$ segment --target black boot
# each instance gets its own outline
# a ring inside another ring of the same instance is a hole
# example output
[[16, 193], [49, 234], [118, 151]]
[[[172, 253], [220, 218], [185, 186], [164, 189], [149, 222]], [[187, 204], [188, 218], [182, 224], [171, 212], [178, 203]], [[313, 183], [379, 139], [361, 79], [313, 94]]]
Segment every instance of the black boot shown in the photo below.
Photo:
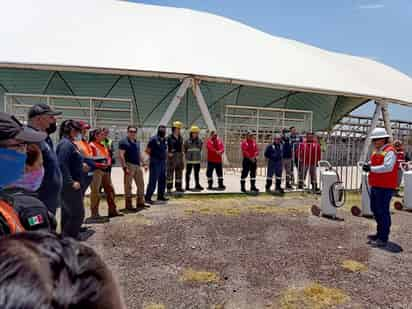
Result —
[[318, 186], [317, 188], [317, 183], [312, 183], [312, 190], [314, 194], [318, 193], [319, 191]]
[[197, 190], [203, 191], [205, 189], [199, 184], [201, 183], [197, 183], [195, 187], [196, 191]]
[[304, 188], [304, 182], [303, 181], [299, 181], [298, 185], [298, 189], [303, 190]]
[[223, 182], [223, 179], [220, 179], [218, 180], [219, 184], [218, 188], [221, 190], [225, 190], [226, 188], [226, 187]]
[[246, 192], [245, 181], [243, 180], [242, 179], [240, 183], [241, 187], [241, 192], [246, 193], [247, 191]]
[[266, 181], [266, 185], [265, 188], [267, 193], [270, 193], [271, 192], [272, 180], [267, 179]]
[[259, 192], [259, 190], [256, 186], [256, 182], [255, 180], [251, 180], [251, 191], [254, 192]]
[[186, 185], [186, 191], [190, 191], [190, 177], [186, 177], [186, 183], [185, 181]]
[[294, 188], [292, 186], [290, 180], [287, 180], [286, 183], [286, 189], [290, 190]]
[[213, 190], [213, 180], [208, 180], [208, 190]]
[[284, 191], [281, 187], [281, 180], [279, 179], [276, 180], [276, 186], [275, 184], [276, 189], [275, 189], [277, 193], [282, 194], [284, 194]]

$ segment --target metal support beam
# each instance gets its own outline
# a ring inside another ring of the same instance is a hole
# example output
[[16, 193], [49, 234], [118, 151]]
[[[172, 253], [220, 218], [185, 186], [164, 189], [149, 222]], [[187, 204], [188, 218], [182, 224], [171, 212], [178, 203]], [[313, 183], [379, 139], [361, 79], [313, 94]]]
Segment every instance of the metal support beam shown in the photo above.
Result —
[[192, 78], [188, 78], [183, 81], [172, 100], [167, 109], [165, 113], [159, 123], [159, 126], [162, 125], [168, 126], [167, 125], [172, 118], [181, 101], [181, 100], [186, 93], [187, 89], [192, 85], [193, 80]]
[[[217, 133], [216, 127], [214, 123], [208, 108], [208, 106], [204, 98], [200, 88], [200, 84], [198, 80], [193, 80], [193, 82], [192, 89], [201, 112], [204, 120], [210, 132], [211, 131], [216, 131]], [[225, 165], [229, 164], [226, 153], [224, 153], [223, 156], [223, 160]]]
[[194, 80], [192, 88], [194, 94], [200, 110], [204, 120], [207, 126], [210, 131], [216, 131], [216, 128], [212, 118], [209, 111], [208, 107], [201, 91], [199, 81], [195, 80]]
[[382, 119], [383, 117], [384, 126], [388, 134], [390, 135], [390, 139], [393, 140], [393, 134], [391, 125], [389, 112], [388, 108], [388, 104], [385, 102], [383, 102], [382, 104], [381, 102]]
[[382, 103], [378, 102], [375, 101], [376, 107], [375, 105], [375, 109], [371, 123], [364, 145], [360, 160], [363, 162], [366, 162], [368, 158], [368, 154], [370, 143], [370, 136], [372, 132], [376, 127], [378, 123], [380, 117], [380, 113], [382, 109]]

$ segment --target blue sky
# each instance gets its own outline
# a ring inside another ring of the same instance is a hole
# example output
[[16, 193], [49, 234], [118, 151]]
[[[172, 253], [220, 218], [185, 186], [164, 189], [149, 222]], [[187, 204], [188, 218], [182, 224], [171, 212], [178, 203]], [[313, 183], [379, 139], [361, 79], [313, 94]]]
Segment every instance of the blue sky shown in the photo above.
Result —
[[[394, 67], [412, 77], [412, 0], [269, 0], [256, 0], [252, 1], [240, 0], [148, 0], [134, 2], [190, 8], [202, 11], [206, 11], [234, 19], [277, 36], [287, 37], [326, 49], [360, 56], [369, 57]], [[412, 108], [407, 108], [392, 106], [391, 111], [392, 118], [412, 120]], [[371, 106], [365, 106], [356, 112], [366, 115], [371, 113]]]

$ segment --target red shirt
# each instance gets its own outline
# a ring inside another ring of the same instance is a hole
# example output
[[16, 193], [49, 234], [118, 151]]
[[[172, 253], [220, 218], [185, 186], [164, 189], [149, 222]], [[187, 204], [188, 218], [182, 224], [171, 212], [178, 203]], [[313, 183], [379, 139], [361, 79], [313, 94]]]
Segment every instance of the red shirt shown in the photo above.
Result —
[[296, 151], [298, 160], [299, 160], [300, 164], [302, 164], [306, 166], [316, 166], [320, 160], [321, 156], [321, 148], [319, 143], [311, 143], [306, 142], [299, 144], [299, 145]]
[[221, 163], [222, 161], [222, 155], [224, 151], [224, 146], [221, 140], [218, 138], [214, 139], [210, 138], [207, 141], [207, 159], [209, 162], [216, 163]]
[[256, 140], [250, 139], [245, 139], [241, 144], [242, 154], [243, 152], [243, 157], [246, 158], [252, 159], [257, 157], [259, 154], [259, 150], [255, 141]]
[[[378, 173], [370, 172], [368, 178], [369, 185], [372, 187], [391, 189], [396, 189], [398, 182], [398, 173], [399, 163], [397, 162], [393, 167], [392, 171], [384, 173]], [[388, 145], [381, 151], [374, 151], [371, 156], [371, 166], [379, 166], [384, 164], [384, 160], [385, 156], [388, 152], [392, 151], [396, 153], [394, 148], [392, 145]]]

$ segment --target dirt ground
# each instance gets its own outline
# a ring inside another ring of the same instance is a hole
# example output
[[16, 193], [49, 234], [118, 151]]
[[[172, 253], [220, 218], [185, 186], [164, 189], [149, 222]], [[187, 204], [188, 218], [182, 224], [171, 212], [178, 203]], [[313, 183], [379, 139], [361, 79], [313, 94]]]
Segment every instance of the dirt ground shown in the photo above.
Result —
[[104, 258], [119, 280], [128, 308], [158, 309], [199, 308], [211, 309], [276, 308], [289, 309], [312, 308], [412, 308], [412, 296], [410, 292], [412, 286], [411, 213], [394, 211], [391, 239], [402, 246], [404, 251], [397, 254], [369, 247], [366, 243], [366, 235], [374, 230], [374, 221], [351, 216], [349, 209], [357, 200], [349, 201], [344, 209], [339, 209], [339, 216], [345, 220], [341, 222], [312, 216], [310, 212], [311, 205], [319, 202], [312, 196], [295, 194], [281, 198], [267, 195], [256, 197], [242, 195], [214, 196], [194, 196], [172, 200], [166, 205], [156, 205], [137, 214], [130, 214], [114, 219], [110, 223], [92, 226], [96, 233], [88, 241]]

